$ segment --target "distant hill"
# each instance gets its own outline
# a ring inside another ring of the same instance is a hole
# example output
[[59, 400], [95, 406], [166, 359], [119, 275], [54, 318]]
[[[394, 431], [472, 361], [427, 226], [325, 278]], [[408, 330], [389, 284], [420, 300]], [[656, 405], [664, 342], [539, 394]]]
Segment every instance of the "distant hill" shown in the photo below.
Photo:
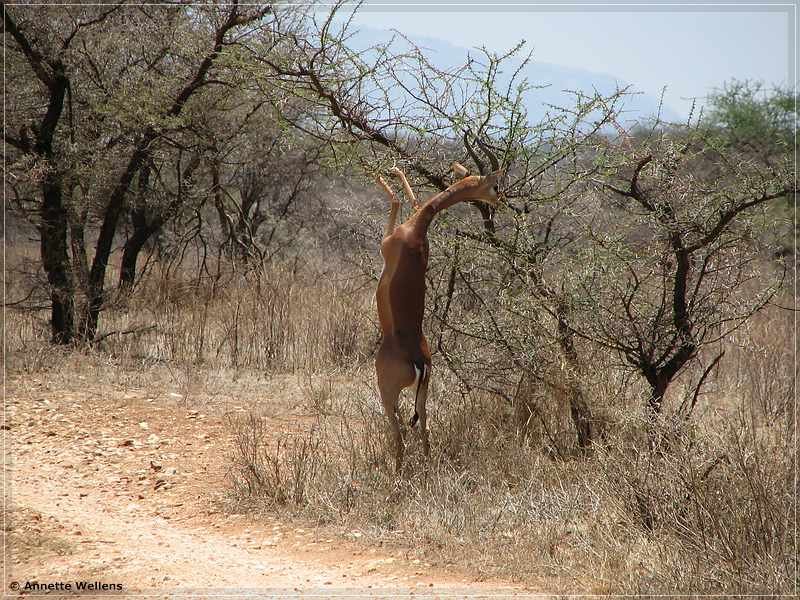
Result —
[[[625, 88], [628, 83], [613, 75], [536, 61], [535, 57], [521, 73], [533, 86], [548, 85], [544, 88], [530, 90], [524, 99], [531, 121], [538, 121], [546, 114], [547, 105], [568, 106], [575, 103], [569, 90], [590, 93], [595, 89], [602, 94], [610, 94], [619, 88]], [[476, 58], [480, 56], [477, 50], [460, 47], [439, 39], [419, 36], [408, 36], [410, 40], [424, 50], [425, 54], [434, 64], [443, 69], [451, 68], [464, 63], [468, 54]], [[646, 119], [656, 114], [659, 107], [659, 99], [637, 92], [632, 86], [628, 91], [635, 92], [625, 100], [622, 118], [625, 122]], [[363, 28], [349, 40], [349, 45], [356, 49], [364, 50], [378, 43], [385, 43], [392, 37], [392, 31], [369, 28]], [[678, 115], [666, 107], [662, 107], [661, 118], [668, 121], [681, 120]], [[509, 61], [506, 82], [521, 61]]]

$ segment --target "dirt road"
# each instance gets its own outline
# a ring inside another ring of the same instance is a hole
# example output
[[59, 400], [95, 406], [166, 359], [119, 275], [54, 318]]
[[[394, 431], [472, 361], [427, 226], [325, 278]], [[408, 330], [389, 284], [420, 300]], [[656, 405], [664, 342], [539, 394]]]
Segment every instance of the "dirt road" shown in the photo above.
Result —
[[44, 376], [10, 376], [6, 389], [4, 473], [6, 501], [4, 586], [7, 594], [15, 581], [21, 588], [28, 582], [63, 585], [48, 597], [64, 596], [63, 584], [85, 581], [120, 586], [127, 593], [145, 592], [167, 598], [179, 594], [256, 596], [333, 595], [369, 597], [510, 595], [513, 589], [497, 583], [476, 582], [408, 557], [408, 550], [387, 549], [364, 542], [361, 531], [338, 533], [282, 522], [275, 515], [237, 515], [225, 510], [226, 433], [222, 417], [223, 410], [246, 410], [246, 406], [203, 407], [204, 412], [181, 401], [180, 394], [92, 381], [76, 376], [55, 383]]

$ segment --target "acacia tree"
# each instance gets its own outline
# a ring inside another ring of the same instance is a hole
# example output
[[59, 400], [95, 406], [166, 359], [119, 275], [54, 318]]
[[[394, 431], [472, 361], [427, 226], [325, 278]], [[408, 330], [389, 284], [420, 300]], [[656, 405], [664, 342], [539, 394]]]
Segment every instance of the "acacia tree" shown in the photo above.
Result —
[[[311, 109], [291, 125], [330, 145], [332, 154], [347, 163], [361, 166], [370, 178], [393, 164], [403, 165], [416, 188], [442, 190], [449, 184], [449, 164], [455, 157], [480, 173], [502, 166], [508, 174], [503, 186], [504, 210], [499, 215], [481, 203], [474, 206], [480, 215], [480, 226], [476, 231], [473, 223], [460, 226], [456, 218], [448, 215], [437, 221], [436, 251], [432, 256], [430, 274], [432, 323], [437, 351], [467, 389], [485, 389], [511, 400], [520, 378], [543, 380], [543, 362], [568, 363], [566, 386], [550, 379], [549, 384], [565, 388], [580, 446], [587, 447], [592, 439], [592, 413], [577, 376], [580, 360], [570, 321], [570, 304], [546, 272], [552, 270], [554, 249], [570, 244], [568, 230], [560, 231], [567, 205], [560, 199], [594, 170], [579, 161], [584, 143], [613, 120], [624, 92], [609, 96], [576, 94], [574, 107], [554, 108], [541, 123], [529, 123], [522, 98], [533, 89], [519, 76], [529, 57], [520, 54], [519, 46], [500, 56], [481, 50], [459, 67], [443, 70], [433, 65], [419, 48], [403, 38], [358, 51], [347, 46], [349, 21], [335, 27], [334, 10], [326, 19], [309, 27], [297, 14], [276, 13], [276, 27], [266, 45], [252, 49], [264, 66], [262, 77], [274, 88], [307, 100]], [[522, 315], [496, 301], [505, 297], [512, 279], [540, 306]], [[455, 311], [459, 304], [477, 306], [479, 310]], [[546, 359], [550, 347], [560, 358]]]
[[[782, 283], [782, 266], [768, 262], [769, 252], [765, 252], [763, 232], [775, 224], [767, 207], [795, 189], [788, 160], [769, 167], [754, 158], [729, 149], [716, 147], [701, 127], [654, 128], [648, 137], [634, 144], [626, 134], [616, 141], [605, 139], [598, 143], [596, 161], [604, 166], [593, 182], [594, 192], [605, 201], [606, 216], [584, 223], [584, 232], [592, 242], [576, 254], [569, 270], [583, 319], [575, 327], [583, 338], [619, 354], [626, 366], [639, 374], [649, 385], [648, 405], [652, 415], [661, 414], [666, 391], [682, 369], [700, 357], [702, 350], [725, 338], [765, 305]], [[716, 355], [700, 379], [701, 384], [721, 355]], [[683, 409], [690, 412], [700, 389]]]
[[[198, 98], [214, 86], [236, 84], [223, 76], [235, 71], [215, 68], [242, 35], [261, 25], [271, 10], [271, 6], [240, 8], [236, 2], [224, 8], [207, 7], [167, 11], [137, 6], [69, 7], [12, 7], [2, 6], [11, 73], [20, 84], [9, 103], [12, 118], [23, 125], [18, 135], [4, 130], [4, 138], [16, 151], [11, 172], [40, 188], [41, 199], [33, 202], [33, 214], [40, 233], [43, 267], [50, 285], [52, 341], [61, 344], [94, 339], [105, 299], [105, 280], [112, 247], [136, 177], [172, 137], [186, 132]], [[87, 301], [76, 326], [75, 317], [75, 275], [69, 258], [70, 252]], [[88, 221], [95, 221], [100, 225], [90, 264], [83, 235]], [[67, 98], [71, 109], [65, 124], [64, 111]], [[36, 99], [43, 99], [47, 109], [41, 111]], [[135, 264], [136, 253], [132, 250], [128, 262]], [[141, 184], [147, 186], [147, 174]]]
[[749, 149], [770, 155], [786, 151], [794, 145], [794, 130], [797, 113], [797, 96], [792, 90], [785, 88], [767, 89], [761, 82], [732, 80], [709, 95], [708, 108], [703, 123], [723, 136], [727, 144], [737, 147], [741, 150]]
[[[70, 130], [61, 124], [67, 96], [72, 90], [70, 57], [73, 46], [116, 12], [119, 7], [114, 6], [88, 12], [80, 11], [76, 14], [70, 10], [57, 26], [46, 32], [43, 18], [19, 20], [11, 15], [5, 4], [1, 3], [3, 22], [4, 39], [10, 40], [9, 64], [11, 73], [26, 74], [16, 78], [18, 91], [8, 99], [14, 121], [21, 124], [18, 135], [4, 129], [4, 140], [20, 153], [25, 168], [36, 175], [32, 182], [38, 185], [41, 194], [38, 221], [41, 243], [41, 260], [50, 286], [52, 341], [63, 344], [72, 342], [75, 335], [74, 318], [74, 282], [68, 258], [67, 211], [64, 195], [70, 184], [68, 161], [63, 160], [62, 144], [74, 142], [74, 124], [70, 122]], [[36, 98], [43, 100], [44, 112], [37, 105]]]

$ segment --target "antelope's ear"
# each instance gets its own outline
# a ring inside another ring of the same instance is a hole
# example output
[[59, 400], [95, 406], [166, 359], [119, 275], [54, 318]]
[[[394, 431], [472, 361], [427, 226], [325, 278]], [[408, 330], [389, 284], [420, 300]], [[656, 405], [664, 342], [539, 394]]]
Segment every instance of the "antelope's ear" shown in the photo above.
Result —
[[486, 184], [495, 185], [499, 183], [505, 176], [505, 172], [503, 169], [499, 169], [485, 176], [484, 179]]

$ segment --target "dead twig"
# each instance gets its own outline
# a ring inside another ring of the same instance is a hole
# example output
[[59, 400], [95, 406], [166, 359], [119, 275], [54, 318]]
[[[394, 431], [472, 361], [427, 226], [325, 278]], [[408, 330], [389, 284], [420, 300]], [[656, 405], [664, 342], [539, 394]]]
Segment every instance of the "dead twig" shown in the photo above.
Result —
[[95, 338], [94, 343], [99, 342], [111, 336], [116, 335], [122, 336], [123, 335], [142, 333], [155, 329], [156, 329], [157, 325], [151, 325], [144, 327], [136, 328], [120, 331], [115, 331], [109, 332]]

